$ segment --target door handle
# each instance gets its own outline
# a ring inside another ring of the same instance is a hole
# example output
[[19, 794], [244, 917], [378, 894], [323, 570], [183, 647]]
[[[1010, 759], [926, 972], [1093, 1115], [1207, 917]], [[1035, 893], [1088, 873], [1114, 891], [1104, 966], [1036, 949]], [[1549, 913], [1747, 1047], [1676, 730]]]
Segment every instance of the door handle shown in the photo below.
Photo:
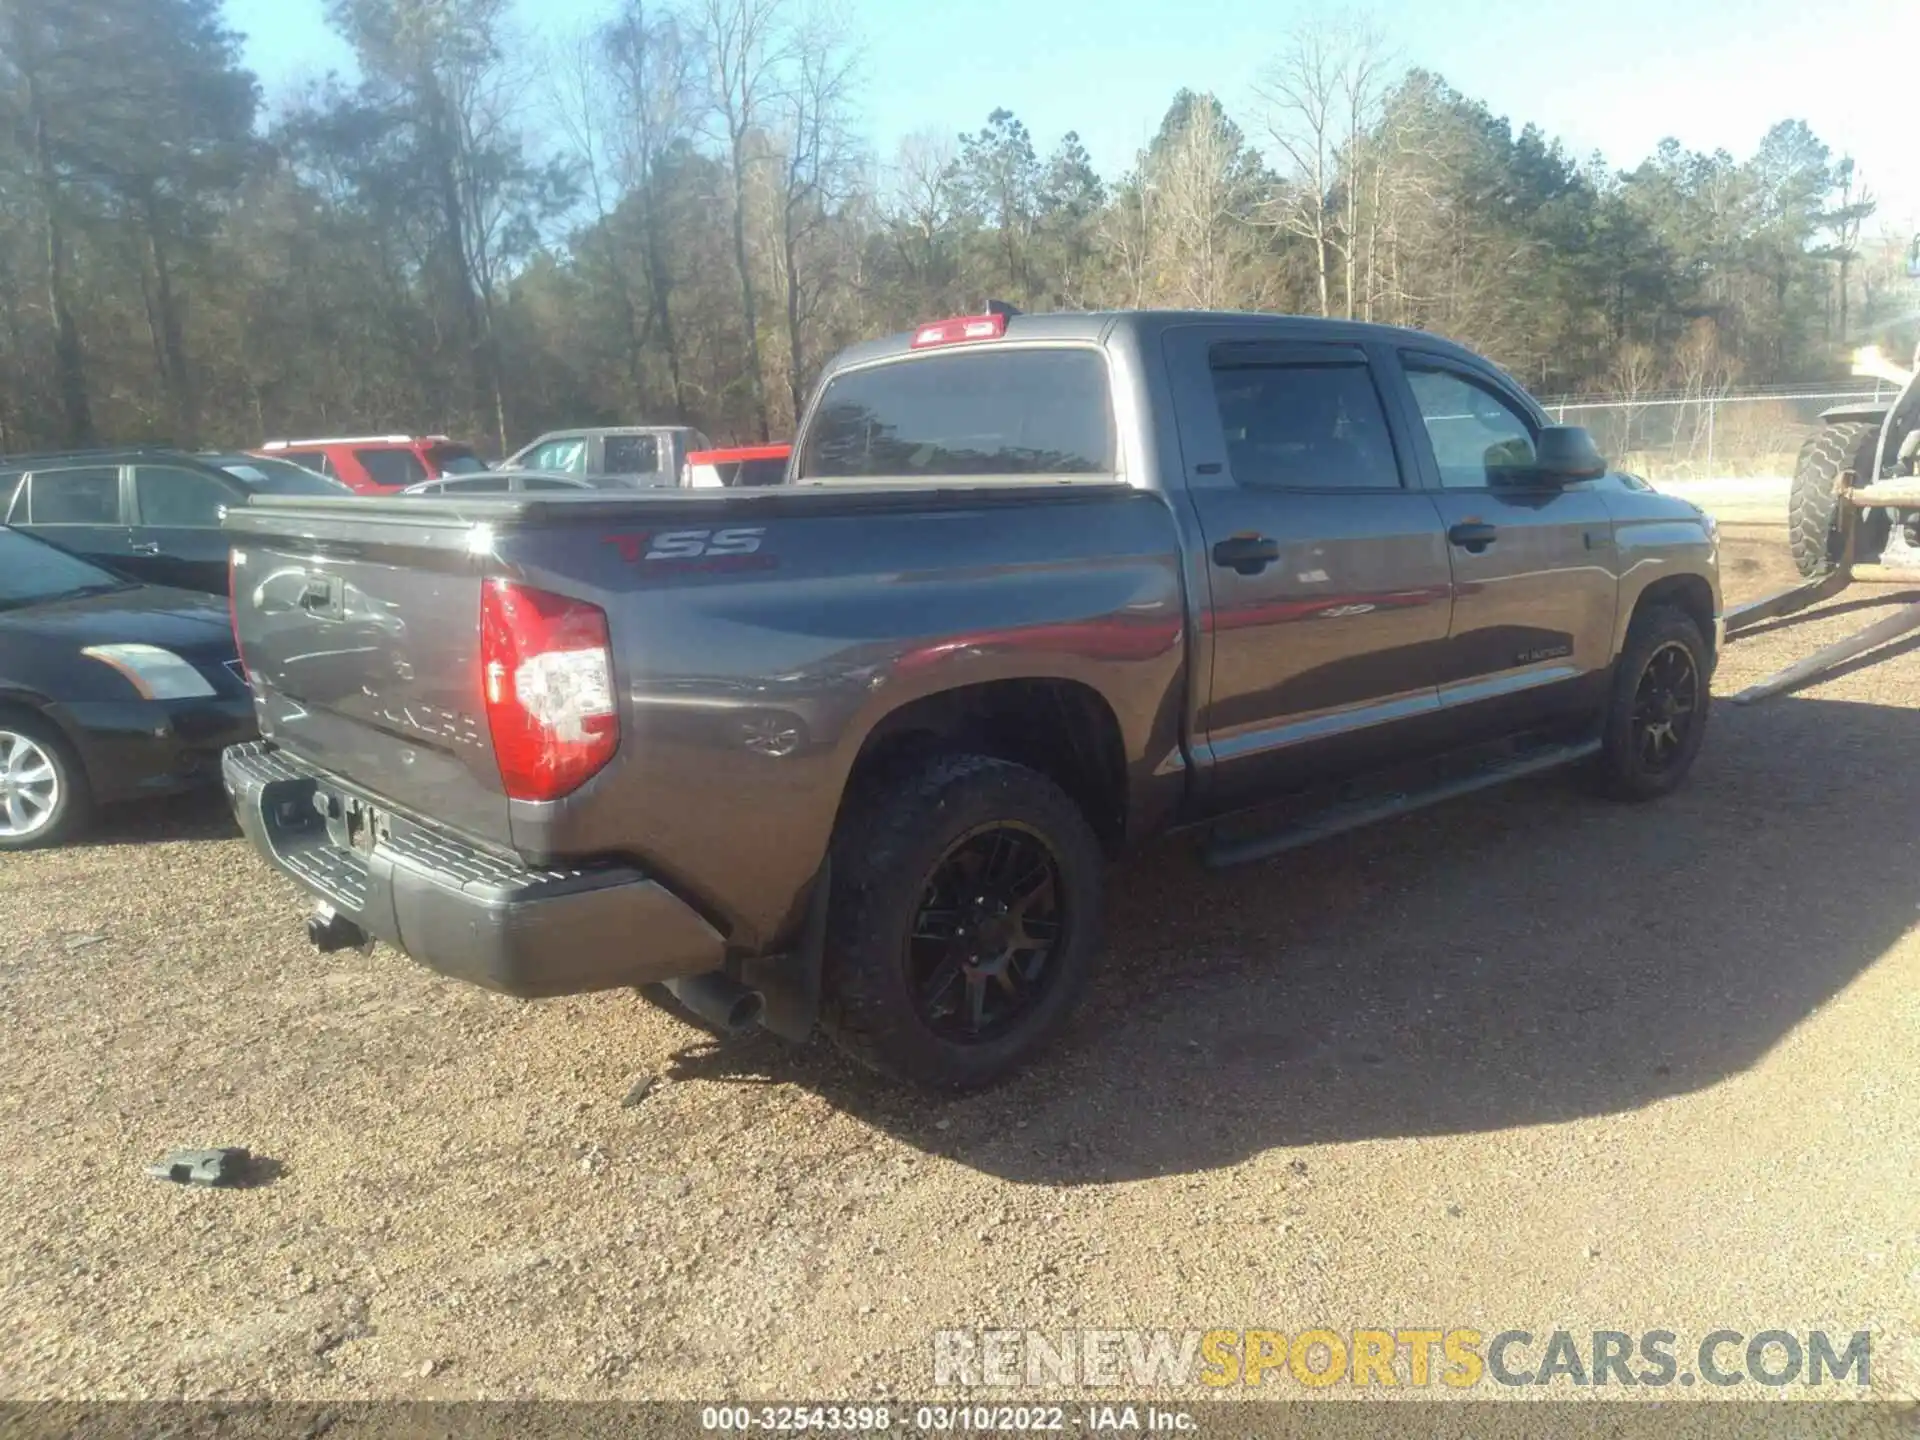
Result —
[[1450, 543], [1475, 554], [1484, 552], [1497, 538], [1496, 526], [1482, 522], [1463, 522], [1452, 526], [1446, 534]]
[[1211, 553], [1215, 564], [1233, 570], [1242, 575], [1251, 576], [1257, 574], [1280, 558], [1280, 546], [1278, 540], [1258, 535], [1237, 535], [1220, 540], [1214, 546]]
[[159, 555], [161, 546], [156, 542], [130, 542], [130, 553], [142, 555]]

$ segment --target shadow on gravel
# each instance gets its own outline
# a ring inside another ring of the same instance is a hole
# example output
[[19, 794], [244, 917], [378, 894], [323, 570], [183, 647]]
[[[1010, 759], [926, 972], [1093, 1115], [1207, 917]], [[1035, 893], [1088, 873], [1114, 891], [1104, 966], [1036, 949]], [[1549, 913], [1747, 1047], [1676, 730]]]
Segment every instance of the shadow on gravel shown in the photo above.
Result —
[[[1850, 600], [1829, 602], [1762, 623], [1742, 633], [1742, 639], [1756, 638], [1817, 621], [1826, 621], [1838, 616], [1880, 609], [1892, 610], [1902, 605], [1920, 601], [1920, 590], [1879, 590]], [[1871, 618], [1862, 615], [1859, 629], [1873, 622]]]
[[985, 1094], [945, 1102], [894, 1090], [814, 1048], [794, 1053], [769, 1040], [727, 1043], [688, 1059], [686, 1078], [768, 1077], [805, 1086], [903, 1139], [1009, 1180], [1074, 1186], [1214, 1169], [1274, 1148], [1377, 1138], [1475, 1132], [1632, 1110], [1742, 1072], [1899, 940], [1916, 918], [1913, 877], [1920, 784], [1906, 758], [1920, 743], [1920, 709], [1788, 698], [1750, 709], [1717, 706], [1713, 733], [1690, 787], [1664, 802], [1633, 808], [1588, 798], [1570, 778], [1510, 787], [1231, 873], [1208, 874], [1184, 847], [1163, 846], [1112, 875], [1107, 962], [1068, 1036], [1031, 1071]]
[[237, 838], [241, 833], [221, 789], [215, 788], [161, 800], [139, 801], [102, 808], [90, 830], [64, 848], [79, 849], [94, 846], [142, 844], [160, 841], [189, 841]]

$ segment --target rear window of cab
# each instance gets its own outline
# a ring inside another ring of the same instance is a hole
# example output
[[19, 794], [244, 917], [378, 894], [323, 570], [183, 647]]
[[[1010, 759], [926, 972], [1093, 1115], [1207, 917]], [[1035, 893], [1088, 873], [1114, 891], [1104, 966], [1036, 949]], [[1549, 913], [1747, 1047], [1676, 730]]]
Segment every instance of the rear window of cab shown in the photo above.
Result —
[[829, 381], [810, 425], [795, 473], [800, 480], [1114, 474], [1116, 444], [1105, 355], [1088, 347], [996, 348], [918, 355], [842, 373]]

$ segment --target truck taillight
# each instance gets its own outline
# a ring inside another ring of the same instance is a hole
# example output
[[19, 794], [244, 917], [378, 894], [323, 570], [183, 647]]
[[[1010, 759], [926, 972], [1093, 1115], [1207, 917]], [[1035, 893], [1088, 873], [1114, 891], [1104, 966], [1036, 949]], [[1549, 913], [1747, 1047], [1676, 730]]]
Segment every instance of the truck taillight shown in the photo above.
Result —
[[607, 763], [617, 749], [619, 738], [607, 620], [599, 607], [496, 578], [483, 585], [480, 651], [484, 700], [499, 772], [507, 795], [518, 800], [550, 801], [571, 793]]

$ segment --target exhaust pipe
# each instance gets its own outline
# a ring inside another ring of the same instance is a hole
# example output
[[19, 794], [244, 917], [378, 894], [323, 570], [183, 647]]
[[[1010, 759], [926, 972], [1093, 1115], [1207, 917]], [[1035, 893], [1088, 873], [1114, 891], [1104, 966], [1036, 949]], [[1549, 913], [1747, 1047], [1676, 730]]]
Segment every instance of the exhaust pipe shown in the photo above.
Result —
[[361, 927], [337, 913], [329, 906], [321, 905], [309, 915], [306, 925], [308, 939], [313, 946], [323, 954], [366, 947], [371, 944], [371, 938]]
[[739, 1034], [760, 1024], [765, 1002], [760, 992], [748, 988], [717, 970], [693, 976], [667, 980], [666, 987], [677, 1002], [705, 1022], [728, 1035]]

